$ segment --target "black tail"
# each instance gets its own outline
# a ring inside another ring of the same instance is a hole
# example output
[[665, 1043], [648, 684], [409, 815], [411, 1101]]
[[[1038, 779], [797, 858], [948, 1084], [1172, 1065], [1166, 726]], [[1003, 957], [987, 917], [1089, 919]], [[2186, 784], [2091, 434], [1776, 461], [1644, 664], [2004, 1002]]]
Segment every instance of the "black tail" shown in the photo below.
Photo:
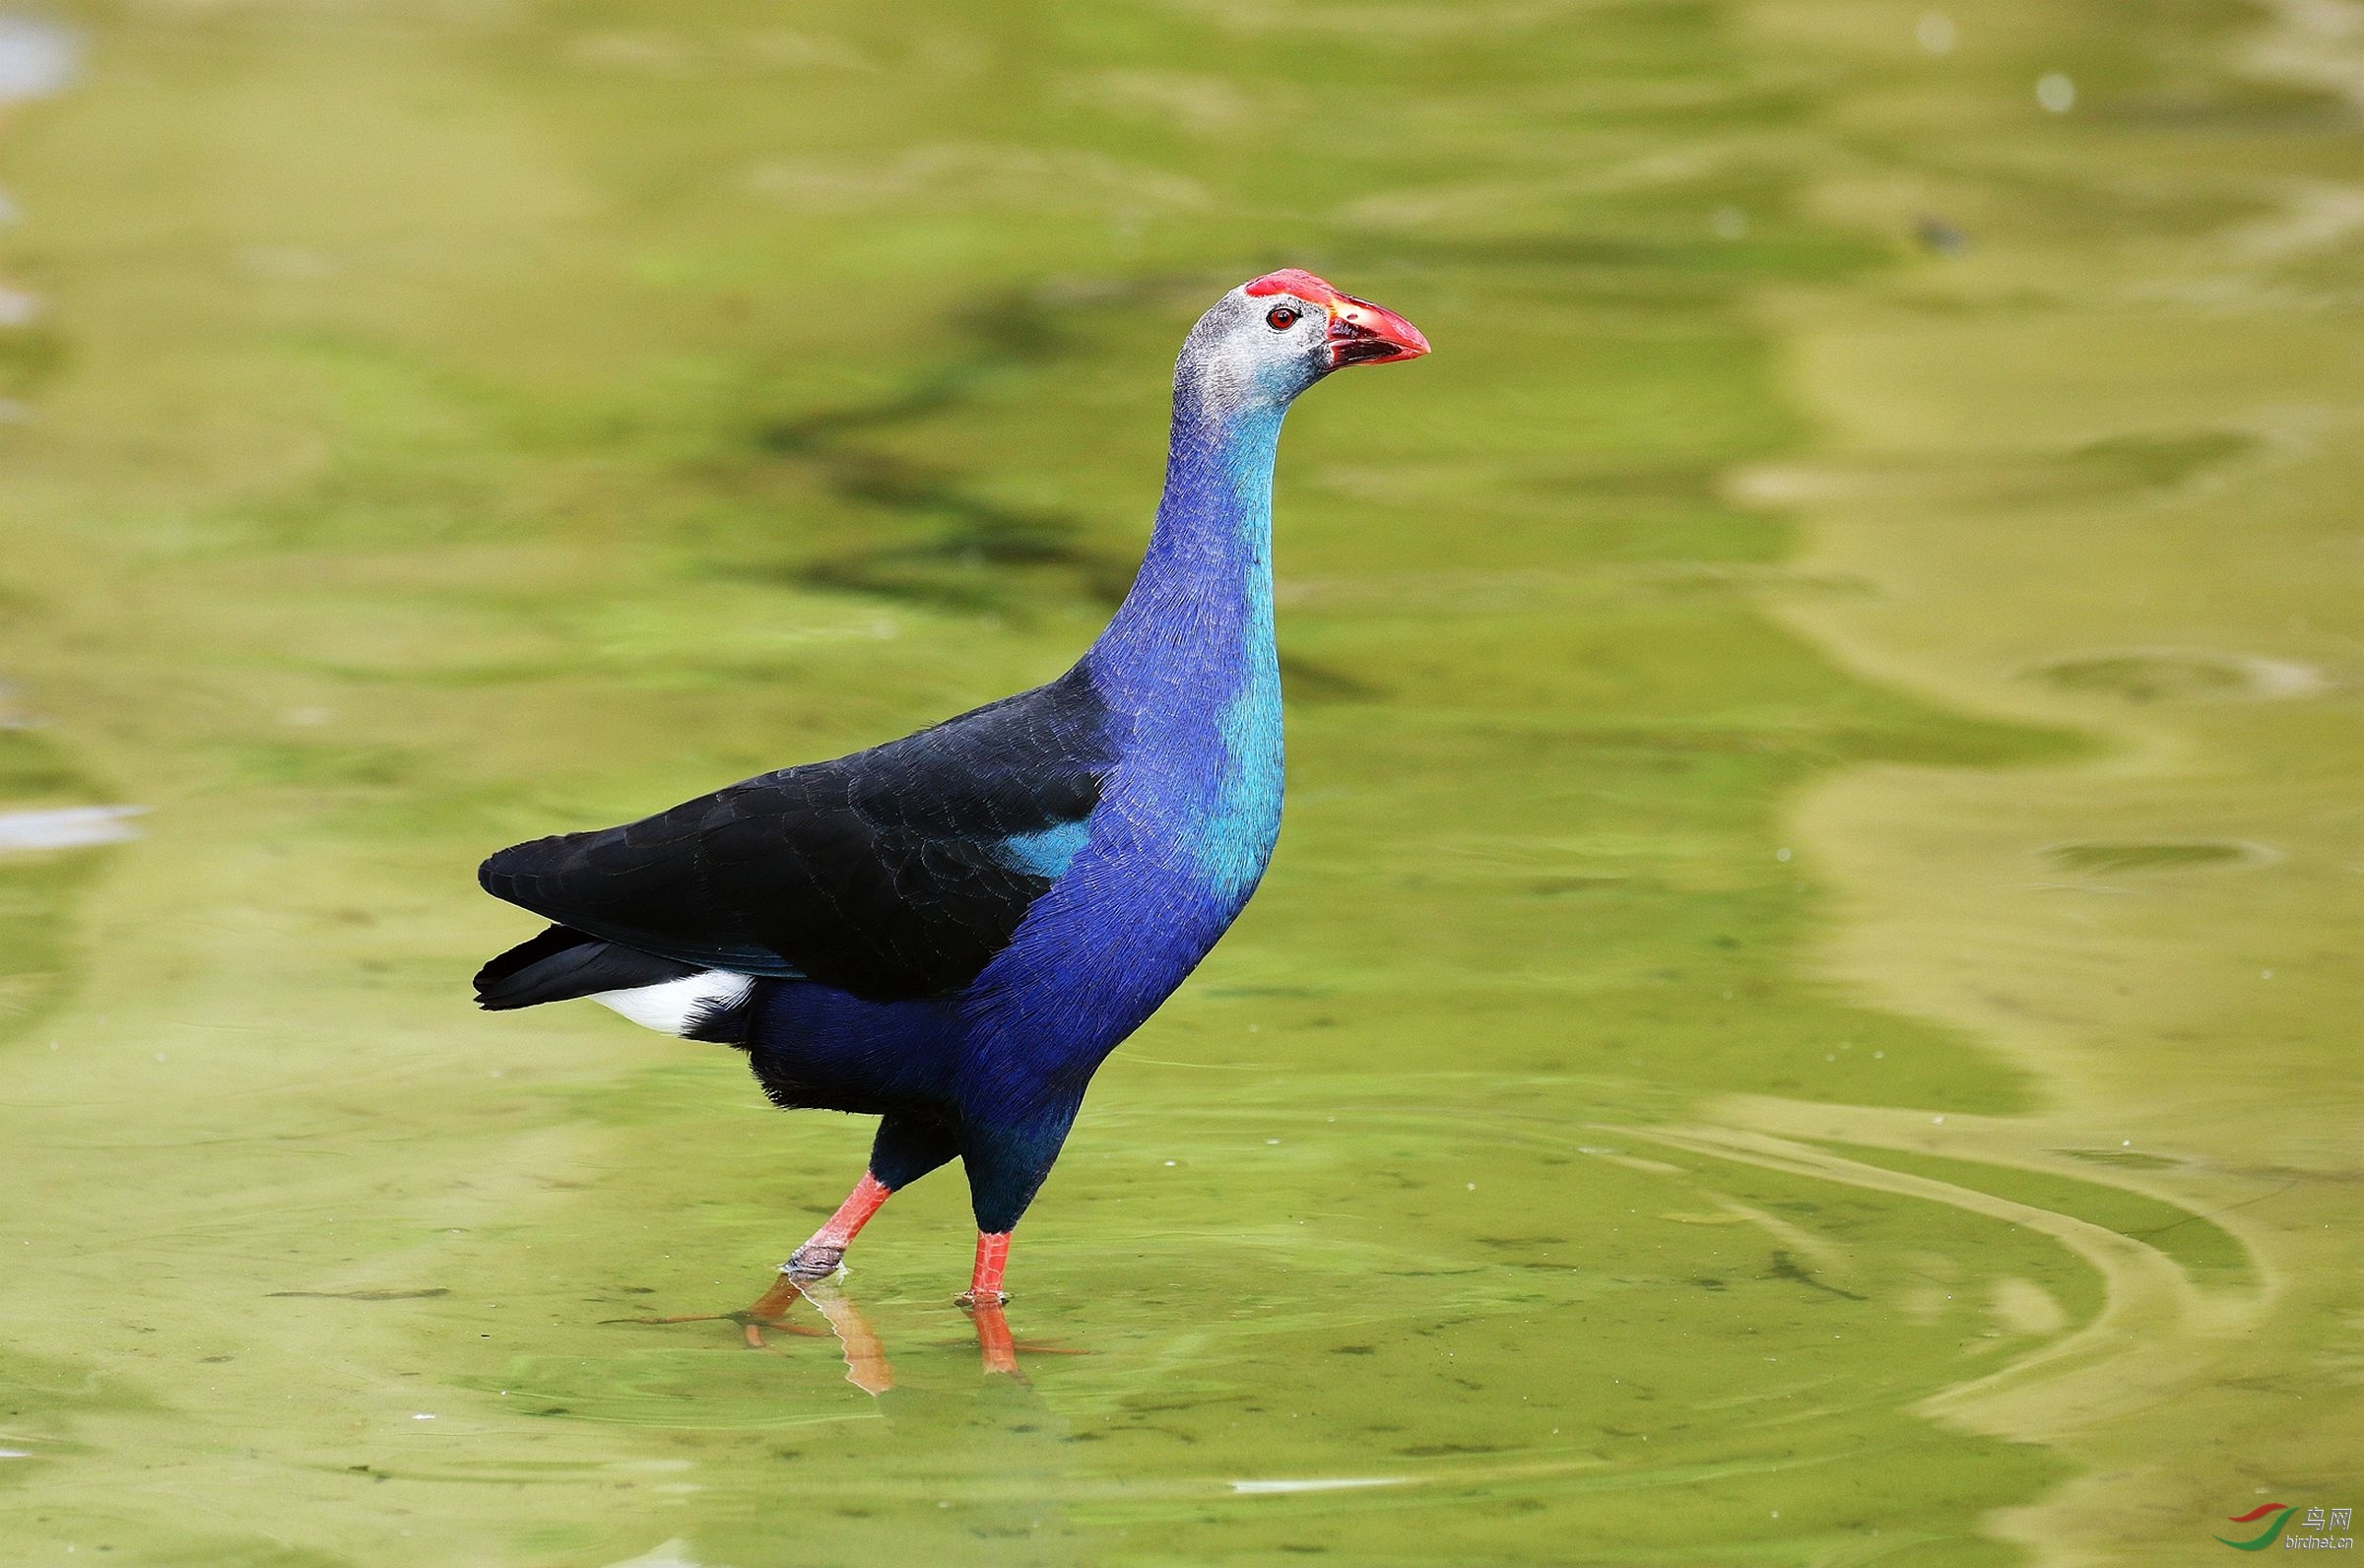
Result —
[[702, 968], [621, 947], [564, 926], [556, 926], [491, 960], [475, 976], [478, 1006], [490, 1011], [512, 1010], [600, 993], [656, 984], [700, 973]]

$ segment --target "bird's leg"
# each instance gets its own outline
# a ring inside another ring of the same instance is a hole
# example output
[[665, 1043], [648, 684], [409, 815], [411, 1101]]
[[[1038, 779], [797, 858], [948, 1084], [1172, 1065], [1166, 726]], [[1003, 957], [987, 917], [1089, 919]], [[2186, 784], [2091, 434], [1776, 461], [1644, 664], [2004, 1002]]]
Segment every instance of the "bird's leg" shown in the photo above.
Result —
[[839, 1269], [844, 1252], [861, 1229], [892, 1194], [954, 1157], [958, 1143], [938, 1124], [890, 1114], [882, 1120], [866, 1172], [839, 1209], [781, 1268], [781, 1273], [802, 1279], [826, 1277]]
[[867, 1171], [834, 1214], [780, 1267], [781, 1274], [807, 1279], [824, 1277], [837, 1271], [847, 1246], [894, 1191]]
[[973, 1308], [999, 1308], [1009, 1299], [1002, 1285], [1012, 1237], [1010, 1232], [979, 1232], [970, 1286], [958, 1299], [959, 1304]]
[[1031, 1114], [991, 1127], [971, 1129], [962, 1150], [978, 1231], [970, 1288], [957, 1299], [966, 1307], [999, 1305], [1007, 1300], [1003, 1279], [1014, 1229], [1053, 1166], [1080, 1105], [1080, 1098], [1065, 1098], [1037, 1107]]

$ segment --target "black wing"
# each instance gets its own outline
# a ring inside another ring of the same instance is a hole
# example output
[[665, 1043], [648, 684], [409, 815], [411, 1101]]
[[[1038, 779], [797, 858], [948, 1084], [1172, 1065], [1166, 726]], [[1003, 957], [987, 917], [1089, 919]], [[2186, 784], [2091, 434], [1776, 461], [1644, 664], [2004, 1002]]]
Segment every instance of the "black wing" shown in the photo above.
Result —
[[965, 986], [1001, 949], [1080, 842], [1111, 759], [1105, 706], [1082, 672], [862, 753], [759, 776], [625, 826], [540, 839], [495, 853], [479, 872], [486, 890], [563, 925], [663, 958], [759, 975], [812, 978], [877, 1002], [948, 995]]

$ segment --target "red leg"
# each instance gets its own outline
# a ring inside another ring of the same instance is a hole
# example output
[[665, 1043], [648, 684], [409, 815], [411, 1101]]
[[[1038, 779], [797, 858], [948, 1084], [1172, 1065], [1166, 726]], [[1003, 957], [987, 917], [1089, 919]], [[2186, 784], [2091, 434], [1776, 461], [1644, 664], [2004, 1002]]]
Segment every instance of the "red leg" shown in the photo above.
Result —
[[979, 1232], [971, 1282], [968, 1291], [958, 1298], [961, 1304], [969, 1306], [999, 1306], [1009, 1299], [1003, 1288], [1004, 1274], [1011, 1243], [1011, 1232], [994, 1233]]
[[781, 1267], [781, 1273], [806, 1277], [823, 1277], [837, 1271], [847, 1247], [893, 1191], [867, 1171], [835, 1213]]

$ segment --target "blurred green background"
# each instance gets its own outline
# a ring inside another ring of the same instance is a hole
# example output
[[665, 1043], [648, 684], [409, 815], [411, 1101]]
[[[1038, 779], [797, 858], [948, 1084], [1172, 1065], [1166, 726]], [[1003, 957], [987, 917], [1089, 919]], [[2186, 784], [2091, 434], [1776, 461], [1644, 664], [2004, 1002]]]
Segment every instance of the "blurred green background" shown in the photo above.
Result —
[[[132, 0], [0, 15], [0, 1553], [12, 1567], [95, 1561], [285, 1568], [821, 1568], [825, 1565], [2144, 1564], [2207, 1559], [2252, 1507], [2364, 1503], [2358, 1254], [2358, 472], [2364, 472], [2364, 10], [2348, 0], [1258, 3], [801, 5]], [[987, 1377], [955, 1308], [969, 1223], [957, 1182], [921, 1185], [871, 1232], [841, 1292], [756, 1355], [732, 1322], [629, 1322], [741, 1308], [859, 1168], [865, 1126], [766, 1110], [735, 1053], [659, 1039], [588, 1007], [478, 1015], [465, 977], [532, 924], [475, 891], [474, 861], [519, 837], [622, 819], [756, 770], [868, 745], [1063, 670], [1128, 583], [1157, 491], [1172, 351], [1217, 293], [1276, 265], [1304, 265], [1417, 321], [1435, 356], [1308, 397], [1283, 441], [1277, 545], [1291, 769], [1288, 824], [1262, 896], [1194, 983], [1109, 1064], [1019, 1249], [1016, 1330], [1023, 1377]], [[121, 805], [137, 841], [60, 849], [32, 812]]]

